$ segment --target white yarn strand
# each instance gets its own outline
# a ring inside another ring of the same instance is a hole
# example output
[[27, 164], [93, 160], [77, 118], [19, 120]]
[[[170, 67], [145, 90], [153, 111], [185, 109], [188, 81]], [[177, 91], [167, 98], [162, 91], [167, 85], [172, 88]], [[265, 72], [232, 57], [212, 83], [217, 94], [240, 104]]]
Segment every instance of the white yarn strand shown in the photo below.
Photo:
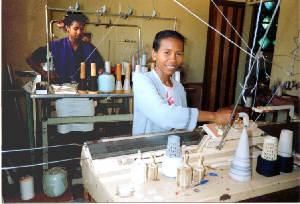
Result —
[[233, 44], [241, 50], [250, 56], [252, 56], [251, 54], [237, 44], [228, 38], [223, 34], [212, 26], [210, 25], [202, 19], [187, 8], [179, 2], [176, 0], [172, 0], [184, 9], [193, 16], [199, 20], [213, 30], [223, 37], [227, 40]]
[[226, 17], [220, 9], [215, 3], [213, 0], [211, 0], [211, 1], [219, 12], [230, 26], [235, 32], [241, 40], [246, 46], [250, 51], [250, 48], [243, 38], [234, 27]]

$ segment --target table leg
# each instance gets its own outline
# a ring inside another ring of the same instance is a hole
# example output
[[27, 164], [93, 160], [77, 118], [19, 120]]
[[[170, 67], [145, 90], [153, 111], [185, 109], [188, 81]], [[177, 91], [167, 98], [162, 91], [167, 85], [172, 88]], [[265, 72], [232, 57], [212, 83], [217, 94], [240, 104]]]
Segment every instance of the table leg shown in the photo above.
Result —
[[33, 129], [34, 143], [35, 147], [37, 144], [37, 118], [36, 103], [36, 99], [33, 98], [32, 100], [33, 110]]
[[[47, 128], [48, 126], [47, 121], [42, 121], [42, 146], [44, 147], [48, 147], [48, 141]], [[43, 149], [43, 163], [47, 163], [48, 161], [48, 148], [44, 148], [46, 149]], [[43, 167], [43, 169], [48, 169], [48, 164], [44, 164]]]
[[[29, 144], [30, 148], [34, 148], [35, 147], [33, 129], [32, 112], [32, 105], [31, 101], [30, 94], [26, 92], [26, 106], [27, 118], [28, 132], [29, 140]], [[35, 152], [31, 151], [31, 161], [33, 164], [35, 160], [34, 156], [34, 153]]]

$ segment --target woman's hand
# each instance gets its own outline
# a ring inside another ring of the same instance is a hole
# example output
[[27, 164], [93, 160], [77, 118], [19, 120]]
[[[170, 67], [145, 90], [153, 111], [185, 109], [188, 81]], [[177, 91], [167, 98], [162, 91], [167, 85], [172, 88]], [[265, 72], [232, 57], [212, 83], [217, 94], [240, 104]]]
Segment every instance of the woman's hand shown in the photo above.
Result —
[[216, 124], [225, 125], [227, 124], [230, 119], [231, 113], [232, 115], [232, 110], [228, 109], [224, 110], [223, 110], [215, 112], [214, 113], [215, 117], [214, 115], [214, 121]]

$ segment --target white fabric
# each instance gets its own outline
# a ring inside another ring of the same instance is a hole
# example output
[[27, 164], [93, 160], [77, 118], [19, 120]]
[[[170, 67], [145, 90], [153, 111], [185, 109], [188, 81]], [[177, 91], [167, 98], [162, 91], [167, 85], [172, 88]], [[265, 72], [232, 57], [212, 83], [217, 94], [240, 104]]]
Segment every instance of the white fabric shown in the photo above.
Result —
[[166, 96], [166, 89], [154, 69], [150, 72], [144, 73], [135, 73], [133, 80], [134, 86], [134, 114], [132, 135], [148, 134], [153, 133], [164, 132], [169, 131], [173, 129], [183, 129], [191, 131], [196, 127], [198, 115], [198, 109], [194, 108], [187, 108], [186, 94], [182, 85], [178, 82], [171, 78], [173, 84], [174, 94], [174, 99], [175, 105], [169, 106]]
[[[79, 116], [94, 116], [95, 114], [95, 109], [93, 100], [91, 100], [87, 98], [63, 98], [65, 99], [60, 99], [56, 100], [56, 109], [57, 115], [58, 117]], [[74, 124], [68, 124], [58, 125], [57, 127], [57, 131], [62, 134], [69, 133], [67, 132], [74, 131], [81, 131], [85, 132], [87, 131], [91, 131], [95, 128], [93, 123], [76, 123], [78, 124], [72, 123]]]

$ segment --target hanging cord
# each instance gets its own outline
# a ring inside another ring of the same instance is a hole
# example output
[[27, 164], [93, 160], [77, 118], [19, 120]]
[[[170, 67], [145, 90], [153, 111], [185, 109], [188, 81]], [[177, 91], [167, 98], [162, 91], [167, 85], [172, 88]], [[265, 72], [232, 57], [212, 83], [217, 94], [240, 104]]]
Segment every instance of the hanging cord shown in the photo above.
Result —
[[44, 147], [40, 147], [30, 148], [22, 149], [6, 150], [0, 152], [3, 153], [9, 153], [14, 152], [29, 151], [44, 149], [57, 148], [57, 147], [72, 146], [79, 146], [79, 147], [83, 146], [83, 145], [75, 143], [69, 143], [71, 144], [57, 145]]
[[241, 50], [250, 56], [255, 57], [250, 53], [248, 52], [237, 44], [230, 39], [228, 38], [223, 34], [212, 26], [210, 25], [202, 19], [187, 8], [179, 2], [176, 0], [172, 0], [184, 9], [193, 16], [199, 20], [213, 30], [223, 37], [227, 40], [233, 44]]
[[[250, 51], [251, 55], [249, 58], [248, 71], [249, 72], [251, 66], [252, 60], [253, 50], [255, 46], [257, 35], [258, 28], [259, 26], [259, 22], [261, 11], [262, 4], [262, 0], [260, 0], [260, 3], [258, 12], [256, 18], [256, 25], [254, 33], [254, 39], [253, 37], [252, 47]], [[243, 100], [245, 104], [246, 101], [245, 96], [243, 96]]]
[[226, 21], [235, 32], [241, 40], [246, 46], [250, 51], [250, 48], [243, 38], [234, 27], [226, 17], [220, 9], [213, 0], [210, 1], [214, 4], [214, 5], [216, 8], [220, 13]]
[[75, 160], [85, 160], [89, 158], [84, 158], [84, 159], [77, 157], [76, 158], [72, 158], [60, 160], [53, 161], [41, 163], [26, 165], [15, 166], [7, 167], [2, 167], [2, 170], [8, 170], [12, 169], [25, 168], [31, 167], [40, 166], [48, 164], [52, 164], [57, 163], [68, 161]]

